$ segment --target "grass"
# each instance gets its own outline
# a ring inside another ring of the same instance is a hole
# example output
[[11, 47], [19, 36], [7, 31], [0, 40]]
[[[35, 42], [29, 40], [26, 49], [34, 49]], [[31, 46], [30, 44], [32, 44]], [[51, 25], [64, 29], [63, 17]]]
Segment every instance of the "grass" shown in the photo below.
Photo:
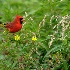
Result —
[[70, 68], [70, 4], [69, 6], [70, 1], [68, 0], [58, 0], [60, 1], [54, 0], [24, 0], [12, 0], [14, 1], [6, 0], [0, 0], [0, 23], [6, 23], [12, 21], [16, 15], [22, 15], [25, 19], [26, 20], [23, 24], [23, 27], [19, 32], [15, 33], [17, 35], [16, 40], [13, 34], [5, 31], [6, 30], [5, 28], [0, 26], [0, 70], [69, 70]]

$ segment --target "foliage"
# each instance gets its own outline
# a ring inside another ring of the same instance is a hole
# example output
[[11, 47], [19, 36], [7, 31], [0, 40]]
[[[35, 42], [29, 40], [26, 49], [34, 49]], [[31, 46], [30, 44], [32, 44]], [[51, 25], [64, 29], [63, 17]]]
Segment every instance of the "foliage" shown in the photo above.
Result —
[[70, 68], [70, 4], [69, 6], [70, 1], [68, 0], [12, 0], [14, 1], [8, 0], [0, 0], [0, 24], [1, 26], [1, 23], [5, 23], [9, 21], [9, 22], [12, 21], [17, 14], [20, 15], [22, 15], [25, 19], [26, 20], [23, 24], [23, 28], [18, 32], [14, 34], [4, 31], [6, 30], [5, 28], [0, 26], [0, 66], [0, 70], [69, 70]]

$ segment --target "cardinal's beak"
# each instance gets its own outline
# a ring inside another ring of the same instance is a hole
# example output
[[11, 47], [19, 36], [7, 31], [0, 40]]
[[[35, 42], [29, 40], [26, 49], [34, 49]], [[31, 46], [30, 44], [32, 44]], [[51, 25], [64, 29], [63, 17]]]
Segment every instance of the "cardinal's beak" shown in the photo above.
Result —
[[24, 19], [20, 20], [24, 22], [26, 20], [23, 18]]

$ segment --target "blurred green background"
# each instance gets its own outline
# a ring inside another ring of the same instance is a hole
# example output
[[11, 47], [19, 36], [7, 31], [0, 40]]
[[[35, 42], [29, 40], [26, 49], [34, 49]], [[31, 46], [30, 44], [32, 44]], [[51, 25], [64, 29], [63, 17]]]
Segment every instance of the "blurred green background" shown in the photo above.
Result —
[[[68, 0], [0, 0], [0, 70], [70, 70], [70, 1]], [[17, 35], [20, 37], [20, 40], [16, 41], [14, 38], [14, 35], [11, 33], [6, 32], [4, 27], [1, 27], [1, 24], [13, 21], [16, 15], [20, 15], [24, 17], [25, 18], [25, 22], [23, 24], [23, 28], [18, 32], [14, 34]], [[33, 41], [32, 38], [34, 36], [36, 36], [37, 41]]]

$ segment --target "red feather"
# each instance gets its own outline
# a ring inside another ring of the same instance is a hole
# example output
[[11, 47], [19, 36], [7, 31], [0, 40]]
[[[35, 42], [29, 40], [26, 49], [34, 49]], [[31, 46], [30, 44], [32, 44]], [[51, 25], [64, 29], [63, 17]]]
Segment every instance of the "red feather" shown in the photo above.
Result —
[[11, 22], [7, 23], [5, 27], [9, 30], [10, 33], [14, 33], [19, 31], [19, 29], [20, 31], [22, 27], [23, 17], [21, 16], [16, 16], [16, 17], [13, 22]]

